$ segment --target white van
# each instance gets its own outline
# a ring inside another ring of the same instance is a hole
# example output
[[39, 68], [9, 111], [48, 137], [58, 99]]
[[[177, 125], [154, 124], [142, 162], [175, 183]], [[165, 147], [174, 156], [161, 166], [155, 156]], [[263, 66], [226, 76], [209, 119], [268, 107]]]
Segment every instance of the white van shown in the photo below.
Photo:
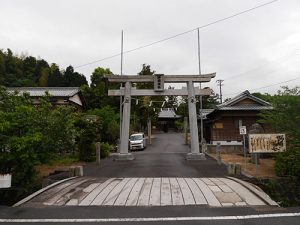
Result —
[[129, 143], [130, 150], [144, 150], [146, 147], [146, 141], [145, 137], [143, 133], [135, 133], [137, 134], [133, 134], [130, 136]]

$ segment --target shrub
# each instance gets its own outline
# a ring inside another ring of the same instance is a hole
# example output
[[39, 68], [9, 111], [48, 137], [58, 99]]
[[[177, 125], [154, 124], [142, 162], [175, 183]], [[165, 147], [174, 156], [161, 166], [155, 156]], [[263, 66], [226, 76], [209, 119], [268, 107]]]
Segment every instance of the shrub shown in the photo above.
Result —
[[279, 153], [276, 158], [275, 168], [277, 176], [278, 175], [283, 175], [294, 176], [300, 178], [300, 149], [291, 149], [287, 151], [282, 153]]
[[101, 158], [105, 158], [109, 156], [110, 152], [113, 150], [113, 146], [107, 143], [101, 143]]

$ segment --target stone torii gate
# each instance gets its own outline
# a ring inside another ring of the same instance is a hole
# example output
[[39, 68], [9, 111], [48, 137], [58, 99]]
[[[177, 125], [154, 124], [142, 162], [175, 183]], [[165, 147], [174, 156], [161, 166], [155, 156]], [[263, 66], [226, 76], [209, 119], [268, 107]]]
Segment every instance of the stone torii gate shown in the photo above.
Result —
[[[195, 88], [194, 83], [210, 82], [216, 75], [216, 73], [210, 73], [212, 74], [198, 75], [166, 75], [162, 74], [146, 75], [135, 75], [107, 76], [108, 82], [119, 83], [125, 83], [125, 88], [117, 90], [108, 90], [108, 96], [124, 96], [123, 106], [122, 125], [121, 140], [119, 153], [115, 155], [115, 160], [133, 160], [134, 158], [132, 154], [128, 152], [129, 129], [130, 125], [131, 96], [188, 96], [189, 121], [191, 137], [191, 152], [187, 154], [186, 159], [189, 160], [201, 160], [205, 159], [204, 153], [199, 151], [199, 143], [197, 119], [196, 106], [196, 96], [200, 95], [204, 96], [207, 95], [211, 95], [212, 91], [208, 88], [204, 89]], [[136, 89], [132, 88], [132, 83], [140, 83], [154, 82], [154, 90], [146, 89]], [[187, 83], [187, 89], [164, 89], [164, 83]]]

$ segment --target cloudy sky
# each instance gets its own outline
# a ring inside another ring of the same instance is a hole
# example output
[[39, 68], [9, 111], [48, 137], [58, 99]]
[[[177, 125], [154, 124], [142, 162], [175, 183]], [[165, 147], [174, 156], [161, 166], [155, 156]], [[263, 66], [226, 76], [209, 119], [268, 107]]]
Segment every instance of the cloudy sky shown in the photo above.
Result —
[[[272, 1], [270, 0], [109, 0], [0, 0], [0, 48], [4, 49], [9, 48], [18, 54], [24, 53], [45, 59], [50, 63], [56, 63], [62, 68], [72, 65], [89, 79], [92, 72], [96, 67], [110, 68], [115, 74], [120, 74], [120, 56], [115, 57], [85, 66], [80, 66], [120, 53], [120, 42], [121, 30], [124, 30], [124, 51], [134, 49], [202, 26]], [[216, 72], [217, 76], [211, 83], [203, 85], [212, 87], [218, 93], [216, 79], [224, 80], [223, 92], [224, 98], [231, 97], [245, 90], [273, 93], [282, 85], [293, 87], [300, 84], [300, 0], [279, 0], [272, 3], [235, 17], [200, 29], [201, 43], [201, 65], [202, 73]], [[129, 75], [138, 73], [143, 63], [149, 64], [157, 73], [172, 74], [198, 74], [197, 41], [197, 32], [193, 31], [179, 36], [124, 55], [123, 74]]]

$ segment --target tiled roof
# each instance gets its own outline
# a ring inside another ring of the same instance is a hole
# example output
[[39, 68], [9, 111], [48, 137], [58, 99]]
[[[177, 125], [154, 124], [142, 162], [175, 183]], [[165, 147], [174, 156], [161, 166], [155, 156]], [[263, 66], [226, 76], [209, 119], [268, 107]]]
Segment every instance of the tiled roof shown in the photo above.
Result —
[[14, 88], [7, 88], [8, 91], [11, 92], [17, 91], [19, 94], [28, 93], [29, 93], [30, 96], [36, 97], [40, 97], [45, 95], [45, 92], [48, 92], [50, 96], [57, 97], [71, 97], [80, 92], [80, 88], [78, 87], [18, 87]]
[[[268, 110], [273, 109], [272, 105], [269, 103], [265, 101], [250, 94], [251, 93], [247, 90], [243, 92], [230, 100], [222, 104], [216, 106], [218, 107], [214, 110], [210, 110], [210, 108], [206, 113], [204, 110], [203, 115], [205, 116], [215, 111], [222, 111], [229, 110], [227, 111], [246, 110], [258, 110], [256, 111], [264, 110]], [[257, 103], [258, 104], [243, 104], [237, 105], [237, 103], [245, 99], [250, 99]]]
[[[224, 109], [222, 108], [230, 107], [239, 108], [240, 106], [232, 106], [235, 104], [247, 98], [248, 99], [250, 99], [256, 102], [262, 106], [269, 107], [273, 108], [272, 107], [271, 104], [265, 101], [250, 94], [251, 93], [247, 90], [243, 92], [230, 100], [224, 103], [217, 106], [218, 109]], [[246, 107], [255, 107], [256, 105], [254, 106], [250, 105]], [[241, 108], [242, 108], [245, 106], [241, 106]]]
[[221, 108], [218, 108], [218, 110], [264, 110], [273, 109], [273, 107], [271, 106], [261, 106], [249, 105], [245, 106], [241, 105], [242, 106], [225, 106]]
[[163, 110], [159, 112], [158, 118], [180, 118], [181, 116], [176, 115], [176, 114], [173, 109], [163, 109]]

